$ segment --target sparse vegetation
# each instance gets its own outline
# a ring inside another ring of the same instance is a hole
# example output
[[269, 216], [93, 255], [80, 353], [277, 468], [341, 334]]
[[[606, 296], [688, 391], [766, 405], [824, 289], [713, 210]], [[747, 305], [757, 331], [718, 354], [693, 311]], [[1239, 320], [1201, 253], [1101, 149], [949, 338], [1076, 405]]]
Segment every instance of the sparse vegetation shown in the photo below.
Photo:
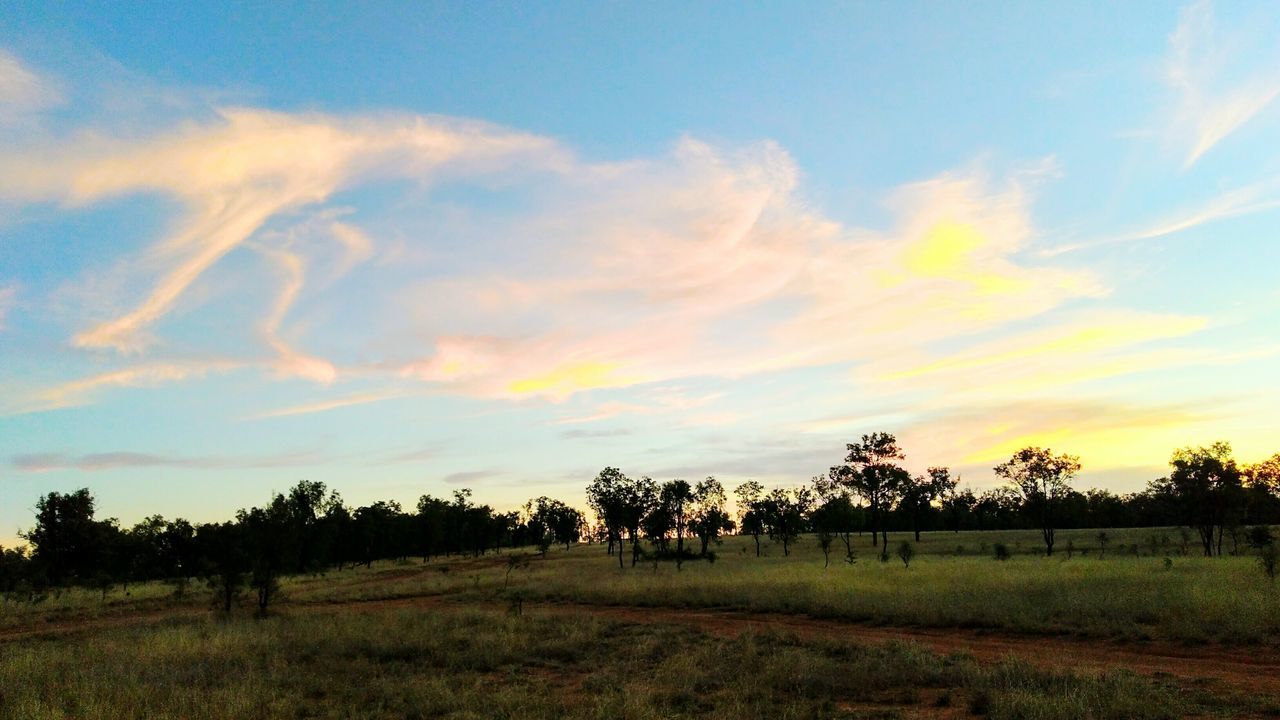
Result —
[[[1203, 699], [1180, 693], [1153, 702], [1161, 683], [1132, 675], [1070, 676], [1011, 663], [995, 666], [898, 648], [867, 650], [805, 638], [713, 634], [645, 625], [670, 645], [657, 652], [625, 623], [571, 628], [526, 610], [549, 601], [584, 607], [728, 610], [902, 626], [1202, 643], [1275, 643], [1280, 637], [1279, 597], [1253, 566], [1274, 582], [1278, 549], [1265, 519], [1276, 510], [1274, 483], [1249, 467], [1239, 471], [1241, 495], [1218, 483], [1229, 512], [1199, 527], [1205, 558], [1188, 557], [1192, 533], [1185, 528], [1063, 528], [1063, 518], [1120, 516], [1145, 502], [1178, 509], [1179, 485], [1163, 483], [1123, 500], [1095, 490], [1083, 495], [1066, 486], [1075, 460], [1029, 448], [1003, 471], [1022, 488], [966, 496], [940, 467], [919, 478], [903, 474], [894, 436], [880, 433], [851, 446], [848, 461], [806, 487], [770, 489], [750, 481], [736, 489], [740, 536], [722, 537], [733, 527], [720, 483], [634, 479], [607, 467], [587, 489], [597, 526], [564, 502], [541, 496], [513, 514], [474, 504], [467, 489], [447, 501], [424, 495], [408, 514], [390, 501], [352, 509], [321, 484], [305, 482], [228, 522], [199, 525], [153, 517], [126, 531], [96, 518], [88, 491], [43, 497], [27, 549], [0, 551], [0, 632], [28, 638], [38, 628], [96, 633], [95, 624], [151, 615], [174, 619], [154, 631], [104, 631], [89, 659], [110, 668], [82, 681], [71, 676], [69, 657], [84, 648], [74, 635], [40, 644], [43, 654], [0, 660], [0, 671], [72, 688], [63, 698], [23, 688], [2, 695], [0, 717], [118, 717], [120, 707], [147, 708], [154, 717], [272, 717], [288, 714], [390, 716], [521, 713], [529, 717], [836, 716], [845, 706], [912, 707], [928, 689], [949, 706], [976, 708], [995, 717], [1174, 717], [1207, 709]], [[390, 603], [440, 597], [493, 612], [459, 613], [459, 604], [410, 628]], [[349, 612], [326, 636], [318, 619], [322, 607], [368, 601], [388, 625], [377, 632], [363, 613]], [[372, 665], [394, 665], [366, 687], [320, 691], [318, 678], [363, 677]], [[624, 659], [592, 664], [567, 650], [585, 637]], [[853, 656], [882, 664], [850, 686], [834, 668]], [[1222, 446], [1212, 452], [1175, 454], [1175, 476], [1191, 460], [1230, 467]], [[198, 684], [144, 697], [143, 685], [168, 682], [161, 665]], [[165, 663], [117, 665], [126, 638]], [[759, 644], [806, 671], [797, 676], [754, 655]], [[211, 622], [209, 595], [182, 591], [189, 576], [206, 579], [220, 623]], [[413, 633], [436, 634], [459, 643], [459, 659], [442, 659], [438, 638], [423, 640]], [[889, 564], [888, 531], [913, 531], [894, 548], [908, 573]], [[875, 548], [881, 563], [854, 564], [859, 542]], [[203, 657], [187, 648], [189, 632], [214, 643]], [[215, 680], [190, 662], [198, 656], [228, 672]], [[641, 671], [632, 646], [646, 650], [657, 675]], [[524, 682], [523, 677], [567, 674], [571, 683]], [[832, 568], [831, 550], [843, 546], [846, 566]], [[264, 670], [233, 681], [245, 663]], [[966, 530], [968, 522], [1018, 529]], [[473, 629], [468, 641], [457, 640], [458, 622]], [[303, 632], [315, 635], [310, 652], [299, 644]], [[1065, 558], [1050, 557], [1056, 542], [1065, 543]], [[1067, 562], [1077, 551], [1095, 562]], [[764, 694], [737, 697], [749, 685]], [[515, 657], [500, 642], [529, 653]], [[262, 622], [243, 624], [251, 609]], [[688, 571], [686, 559], [708, 559]], [[1016, 479], [1036, 478], [1032, 491]]]

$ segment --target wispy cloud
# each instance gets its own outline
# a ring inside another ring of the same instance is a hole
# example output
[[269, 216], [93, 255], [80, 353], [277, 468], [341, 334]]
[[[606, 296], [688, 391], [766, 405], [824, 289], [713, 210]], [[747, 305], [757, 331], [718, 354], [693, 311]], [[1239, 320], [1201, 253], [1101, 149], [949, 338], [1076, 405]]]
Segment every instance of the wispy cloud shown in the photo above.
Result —
[[635, 433], [631, 428], [616, 428], [600, 430], [591, 430], [576, 428], [562, 432], [561, 437], [567, 439], [598, 439], [627, 436]]
[[62, 94], [54, 82], [37, 74], [13, 55], [0, 48], [0, 127], [23, 119], [29, 115], [59, 104], [62, 100]]
[[226, 469], [290, 467], [316, 465], [326, 460], [316, 452], [302, 452], [240, 457], [223, 457], [209, 456], [199, 457], [177, 456], [122, 451], [79, 455], [60, 453], [44, 453], [24, 454], [13, 456], [10, 463], [14, 469], [25, 472], [44, 472], [66, 470], [76, 470], [90, 472], [126, 468], [179, 468], [215, 470]]
[[135, 365], [90, 376], [85, 378], [28, 391], [17, 391], [8, 396], [5, 402], [0, 402], [0, 415], [15, 415], [84, 405], [93, 401], [99, 392], [110, 388], [133, 387], [153, 387], [219, 372], [226, 372], [241, 367], [241, 363], [228, 360], [210, 360], [198, 362], [176, 363], [151, 363]]
[[1221, 194], [1199, 207], [1177, 212], [1150, 225], [1127, 233], [1080, 242], [1063, 244], [1043, 251], [1042, 255], [1046, 257], [1102, 246], [1161, 238], [1214, 222], [1280, 208], [1280, 194], [1277, 190], [1275, 182], [1256, 184]]
[[4, 331], [6, 316], [14, 304], [17, 296], [17, 288], [13, 286], [0, 286], [0, 331]]
[[[183, 208], [173, 230], [127, 264], [145, 291], [122, 311], [108, 298], [88, 298], [90, 315], [108, 317], [76, 332], [72, 344], [83, 350], [111, 349], [148, 358], [130, 367], [37, 391], [18, 411], [60, 408], [89, 402], [100, 389], [173, 382], [235, 367], [256, 368], [270, 378], [311, 380], [326, 386], [375, 375], [399, 384], [419, 383], [472, 397], [563, 402], [578, 394], [832, 364], [875, 365], [887, 357], [925, 367], [939, 342], [1001, 331], [1034, 318], [1053, 328], [1054, 312], [1069, 302], [1106, 295], [1105, 283], [1089, 270], [1030, 259], [1025, 252], [1036, 236], [1030, 206], [1051, 162], [995, 177], [977, 167], [946, 173], [888, 191], [882, 201], [891, 219], [885, 226], [861, 227], [833, 221], [803, 200], [794, 158], [774, 142], [722, 148], [686, 137], [667, 153], [620, 163], [588, 163], [554, 140], [472, 121], [436, 117], [338, 116], [235, 109], [149, 137], [119, 140], [92, 133], [64, 139], [59, 145], [0, 155], [0, 198], [82, 205], [121, 195], [151, 194], [177, 199]], [[468, 240], [414, 262], [371, 263], [377, 234], [356, 226], [349, 208], [324, 207], [338, 192], [389, 179], [411, 180], [420, 186], [502, 187], [511, 204], [453, 198], [444, 206], [409, 204], [378, 219], [381, 228], [446, 223], [447, 235]], [[237, 353], [234, 360], [207, 365], [168, 361], [163, 355], [195, 351], [160, 336], [181, 298], [205, 302], [192, 287], [236, 249], [251, 249], [278, 284], [265, 298], [259, 280], [232, 276], [235, 299], [207, 330]], [[702, 401], [677, 395], [611, 399], [556, 421], [574, 425], [624, 415], [688, 412]], [[260, 418], [300, 415], [386, 399], [393, 394], [363, 392], [261, 413]], [[733, 424], [742, 415], [705, 409], [679, 418], [686, 424]], [[339, 298], [321, 292], [358, 267], [364, 274]], [[298, 320], [306, 313], [342, 318], [340, 333]], [[238, 328], [257, 343], [260, 353], [245, 352]]]
[[1233, 38], [1221, 38], [1215, 28], [1213, 6], [1209, 0], [1202, 0], [1185, 7], [1181, 12], [1178, 25], [1169, 38], [1170, 53], [1165, 70], [1165, 80], [1177, 95], [1177, 103], [1173, 116], [1174, 132], [1189, 145], [1183, 167], [1191, 167], [1215, 146], [1257, 116], [1280, 96], [1280, 58], [1273, 43], [1261, 49], [1261, 55], [1239, 60], [1241, 53], [1255, 49], [1238, 47]]
[[391, 392], [381, 392], [379, 393], [360, 393], [342, 397], [267, 411], [253, 416], [254, 419], [261, 419], [292, 416], [324, 412], [341, 408], [378, 402], [404, 396], [403, 393]]
[[[51, 199], [81, 205], [118, 195], [145, 193], [167, 194], [186, 203], [191, 209], [182, 225], [152, 249], [147, 262], [161, 268], [149, 294], [130, 310], [75, 335], [76, 346], [135, 352], [149, 344], [144, 331], [169, 312], [196, 279], [262, 228], [268, 219], [279, 213], [320, 202], [355, 179], [410, 176], [424, 179], [448, 172], [464, 174], [518, 163], [523, 158], [558, 152], [548, 140], [472, 122], [426, 118], [365, 118], [349, 121], [323, 116], [289, 115], [258, 110], [228, 109], [213, 123], [192, 126], [152, 139], [127, 143], [93, 137], [0, 160], [0, 196], [18, 200]], [[339, 231], [348, 244], [358, 242], [348, 228]]]
[[443, 480], [446, 484], [457, 485], [463, 485], [493, 478], [502, 475], [501, 471], [491, 470], [477, 470], [473, 471], [465, 471], [452, 473], [444, 477]]

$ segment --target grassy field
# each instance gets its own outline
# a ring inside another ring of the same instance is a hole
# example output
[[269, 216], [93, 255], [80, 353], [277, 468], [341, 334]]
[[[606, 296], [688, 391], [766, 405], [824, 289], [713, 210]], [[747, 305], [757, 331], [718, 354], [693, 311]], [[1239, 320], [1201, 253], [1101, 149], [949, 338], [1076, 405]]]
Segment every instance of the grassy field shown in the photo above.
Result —
[[1041, 670], [1015, 660], [983, 665], [963, 655], [941, 656], [911, 645], [863, 646], [767, 632], [724, 638], [684, 627], [614, 623], [590, 619], [523, 617], [492, 611], [422, 612], [402, 609], [373, 613], [334, 610], [325, 614], [292, 615], [287, 611], [265, 621], [208, 619], [11, 645], [0, 658], [0, 718], [23, 720], [63, 718], [569, 718], [892, 718], [928, 714], [1001, 718], [1170, 718], [1262, 708], [1246, 698], [1227, 700], [1166, 680], [1144, 678], [1122, 671], [1087, 676]]
[[[529, 564], [508, 573], [505, 555], [438, 560], [424, 569], [417, 560], [284, 580], [284, 602], [338, 602], [447, 594], [470, 600], [507, 602], [515, 598], [610, 605], [716, 608], [807, 615], [881, 624], [993, 629], [1010, 632], [1137, 640], [1157, 639], [1187, 642], [1274, 643], [1280, 640], [1280, 587], [1266, 579], [1253, 556], [1211, 558], [1179, 553], [1176, 529], [1107, 530], [1112, 542], [1101, 556], [1095, 540], [1098, 531], [1061, 531], [1060, 547], [1072, 542], [1078, 549], [1069, 560], [1064, 551], [1045, 559], [1036, 532], [924, 533], [909, 568], [892, 554], [888, 563], [879, 562], [868, 538], [856, 538], [857, 562], [845, 564], [842, 547], [832, 553], [829, 568], [812, 537], [801, 538], [788, 557], [766, 539], [763, 557], [756, 557], [750, 537], [732, 537], [716, 548], [717, 561], [686, 562], [681, 570], [669, 562], [630, 567], [630, 555], [622, 571], [598, 544], [551, 550], [545, 560], [524, 549]], [[102, 593], [83, 589], [66, 590], [37, 603], [5, 602], [0, 613], [0, 629], [131, 610], [180, 606], [196, 609], [208, 604], [207, 592], [194, 582], [183, 600], [174, 600], [171, 586], [150, 582]], [[1007, 562], [992, 559], [994, 544], [1004, 542], [1013, 554]], [[1162, 547], [1153, 538], [1175, 538], [1172, 547]], [[910, 535], [890, 536], [891, 548]]]
[[[592, 604], [716, 608], [809, 615], [883, 624], [973, 628], [1099, 638], [1158, 639], [1188, 642], [1273, 643], [1280, 639], [1280, 589], [1263, 575], [1252, 556], [1205, 558], [1195, 555], [1143, 554], [1142, 545], [1152, 535], [1177, 535], [1175, 530], [1109, 530], [1113, 545], [1100, 557], [1095, 545], [1089, 555], [1043, 557], [1032, 553], [1039, 535], [1023, 532], [954, 534], [925, 533], [909, 568], [895, 557], [881, 564], [867, 541], [851, 566], [835, 551], [829, 568], [812, 538], [804, 538], [786, 558], [778, 547], [766, 544], [768, 554], [757, 559], [751, 538], [729, 538], [718, 549], [717, 562], [688, 562], [678, 571], [673, 563], [646, 564], [622, 570], [597, 546], [577, 546], [567, 552], [558, 549], [507, 576], [498, 558], [439, 565], [448, 572], [414, 573], [370, 585], [353, 577], [338, 581], [300, 580], [291, 586], [291, 596], [311, 600], [347, 600], [458, 593], [476, 600], [516, 597]], [[987, 552], [997, 541], [1022, 550], [1006, 561], [995, 561]], [[1081, 546], [1098, 531], [1070, 531], [1061, 540]], [[973, 548], [970, 554], [957, 554], [957, 546]], [[889, 538], [892, 546], [907, 536]], [[1139, 546], [1137, 556], [1128, 547]]]
[[[247, 602], [228, 618], [211, 610], [208, 591], [194, 583], [180, 599], [167, 584], [153, 583], [101, 592], [73, 589], [34, 603], [7, 601], [0, 610], [0, 718], [228, 718], [251, 717], [661, 718], [676, 717], [877, 718], [910, 717], [1091, 718], [1257, 717], [1280, 715], [1272, 658], [1280, 656], [1280, 589], [1262, 575], [1253, 556], [1205, 558], [1179, 552], [1176, 530], [1107, 531], [1112, 543], [1101, 558], [1092, 532], [1064, 533], [1059, 544], [1074, 543], [1074, 557], [1038, 557], [1036, 533], [933, 533], [923, 536], [912, 564], [879, 562], [865, 538], [852, 565], [834, 551], [829, 568], [812, 538], [803, 538], [788, 558], [772, 543], [758, 559], [751, 538], [728, 538], [712, 562], [648, 563], [620, 570], [598, 545], [553, 550], [544, 558], [519, 550], [526, 561], [508, 572], [509, 553], [431, 562], [378, 563], [368, 568], [286, 579], [272, 616], [255, 622]], [[1156, 662], [1137, 674], [1122, 670], [1119, 650], [1139, 654], [1154, 643], [1199, 649], [1173, 660], [1176, 677]], [[1087, 669], [1036, 638], [1061, 638], [1094, 659]], [[946, 648], [895, 641], [914, 627], [947, 637]], [[1229, 684], [1198, 676], [1217, 667], [1218, 651], [1235, 665]], [[980, 646], [983, 637], [1027, 638], [1008, 645]], [[1006, 562], [990, 557], [997, 541], [1015, 552]], [[806, 618], [807, 632], [775, 618]]]

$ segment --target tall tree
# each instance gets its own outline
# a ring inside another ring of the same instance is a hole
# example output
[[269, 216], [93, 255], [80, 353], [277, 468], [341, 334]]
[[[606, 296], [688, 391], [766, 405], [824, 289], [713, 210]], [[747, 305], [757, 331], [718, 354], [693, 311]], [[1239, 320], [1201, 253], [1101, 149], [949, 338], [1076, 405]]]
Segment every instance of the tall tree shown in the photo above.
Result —
[[691, 533], [700, 539], [700, 555], [706, 557], [711, 543], [719, 543], [720, 534], [734, 530], [734, 523], [725, 510], [726, 495], [722, 485], [714, 476], [709, 476], [704, 480], [699, 482], [694, 489], [694, 498], [695, 508], [689, 525]]
[[586, 494], [589, 505], [604, 528], [610, 554], [617, 543], [619, 568], [623, 568], [622, 547], [622, 537], [626, 527], [627, 514], [625, 489], [631, 481], [618, 469], [613, 467], [606, 467], [601, 471], [587, 488]]
[[1168, 477], [1151, 482], [1151, 492], [1166, 496], [1181, 513], [1185, 522], [1197, 529], [1205, 556], [1221, 555], [1224, 528], [1231, 522], [1241, 503], [1243, 472], [1234, 459], [1230, 443], [1217, 442], [1207, 447], [1187, 447], [1175, 451], [1170, 459], [1171, 472]]
[[678, 556], [683, 556], [684, 550], [683, 541], [688, 525], [694, 497], [693, 489], [686, 480], [674, 479], [662, 485], [659, 495], [659, 503], [670, 516], [671, 526], [676, 536], [676, 552]]
[[641, 533], [646, 518], [657, 509], [660, 509], [658, 486], [649, 476], [643, 476], [638, 479], [631, 479], [623, 485], [624, 513], [628, 537], [632, 550], [631, 564], [633, 568], [637, 564], [641, 551], [640, 543]]
[[764, 531], [764, 524], [761, 509], [759, 504], [763, 493], [763, 486], [755, 480], [748, 480], [737, 487], [734, 492], [736, 498], [739, 517], [739, 526], [743, 532], [751, 535], [755, 543], [756, 556], [760, 558], [761, 552], [760, 538]]
[[956, 481], [951, 478], [949, 469], [944, 467], [929, 467], [926, 475], [913, 477], [904, 483], [901, 491], [900, 510], [907, 512], [916, 543], [920, 541], [921, 527], [925, 518], [933, 511], [933, 503], [954, 491]]
[[824, 553], [829, 552], [830, 541], [837, 538], [841, 540], [846, 550], [845, 559], [847, 563], [854, 564], [855, 554], [852, 547], [852, 534], [860, 530], [863, 520], [861, 507], [856, 506], [848, 488], [834, 481], [829, 476], [817, 475], [812, 478], [813, 488], [820, 504], [814, 511], [811, 519], [816, 533], [831, 536], [819, 539], [826, 547]]
[[1023, 497], [1027, 511], [1036, 519], [1046, 546], [1046, 555], [1051, 556], [1053, 552], [1058, 507], [1066, 495], [1071, 492], [1071, 483], [1081, 468], [1078, 457], [1065, 454], [1055, 456], [1049, 448], [1027, 447], [1015, 453], [1010, 460], [995, 467], [994, 474], [1004, 479]]
[[98, 573], [102, 548], [98, 542], [101, 533], [94, 519], [95, 501], [88, 489], [84, 488], [71, 493], [50, 492], [36, 502], [36, 527], [21, 535], [33, 545], [32, 561], [42, 570], [50, 583], [57, 585], [78, 580], [88, 580]]
[[760, 501], [764, 522], [771, 540], [782, 544], [785, 556], [789, 556], [790, 547], [806, 528], [806, 519], [812, 503], [812, 493], [808, 488], [803, 486], [790, 491], [777, 487]]
[[903, 488], [910, 481], [910, 474], [897, 463], [906, 457], [899, 448], [895, 436], [888, 433], [879, 432], [861, 436], [861, 442], [848, 444], [845, 464], [832, 467], [829, 472], [830, 479], [867, 501], [870, 514], [873, 546], [880, 542], [882, 559], [888, 557], [886, 516], [893, 508]]
[[526, 511], [532, 523], [536, 523], [546, 531], [553, 542], [564, 545], [567, 550], [572, 543], [580, 539], [585, 520], [580, 512], [570, 507], [561, 501], [542, 496], [526, 504]]

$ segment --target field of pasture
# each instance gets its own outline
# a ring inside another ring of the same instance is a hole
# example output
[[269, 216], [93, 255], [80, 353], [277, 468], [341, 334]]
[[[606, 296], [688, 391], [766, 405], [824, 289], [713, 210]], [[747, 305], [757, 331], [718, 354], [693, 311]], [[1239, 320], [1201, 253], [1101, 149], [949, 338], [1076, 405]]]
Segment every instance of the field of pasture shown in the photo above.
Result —
[[[0, 718], [438, 717], [611, 718], [722, 717], [853, 718], [935, 717], [1081, 718], [1267, 717], [1280, 710], [1280, 591], [1250, 555], [1202, 558], [1192, 544], [1184, 554], [1177, 529], [1104, 531], [1062, 531], [1054, 558], [1042, 557], [1036, 532], [925, 533], [908, 565], [893, 553], [882, 563], [867, 538], [854, 537], [855, 562], [848, 563], [839, 544], [828, 562], [812, 537], [803, 537], [787, 554], [765, 539], [760, 558], [750, 537], [726, 538], [710, 561], [617, 563], [599, 544], [552, 549], [543, 557], [529, 549], [431, 561], [407, 560], [284, 580], [280, 599], [266, 618], [255, 619], [248, 598], [228, 616], [212, 608], [208, 590], [194, 583], [178, 598], [170, 585], [155, 583], [101, 591], [67, 590], [36, 603], [7, 601], [0, 612]], [[997, 543], [1009, 549], [1008, 560], [994, 559]], [[891, 549], [910, 535], [890, 535]]]

